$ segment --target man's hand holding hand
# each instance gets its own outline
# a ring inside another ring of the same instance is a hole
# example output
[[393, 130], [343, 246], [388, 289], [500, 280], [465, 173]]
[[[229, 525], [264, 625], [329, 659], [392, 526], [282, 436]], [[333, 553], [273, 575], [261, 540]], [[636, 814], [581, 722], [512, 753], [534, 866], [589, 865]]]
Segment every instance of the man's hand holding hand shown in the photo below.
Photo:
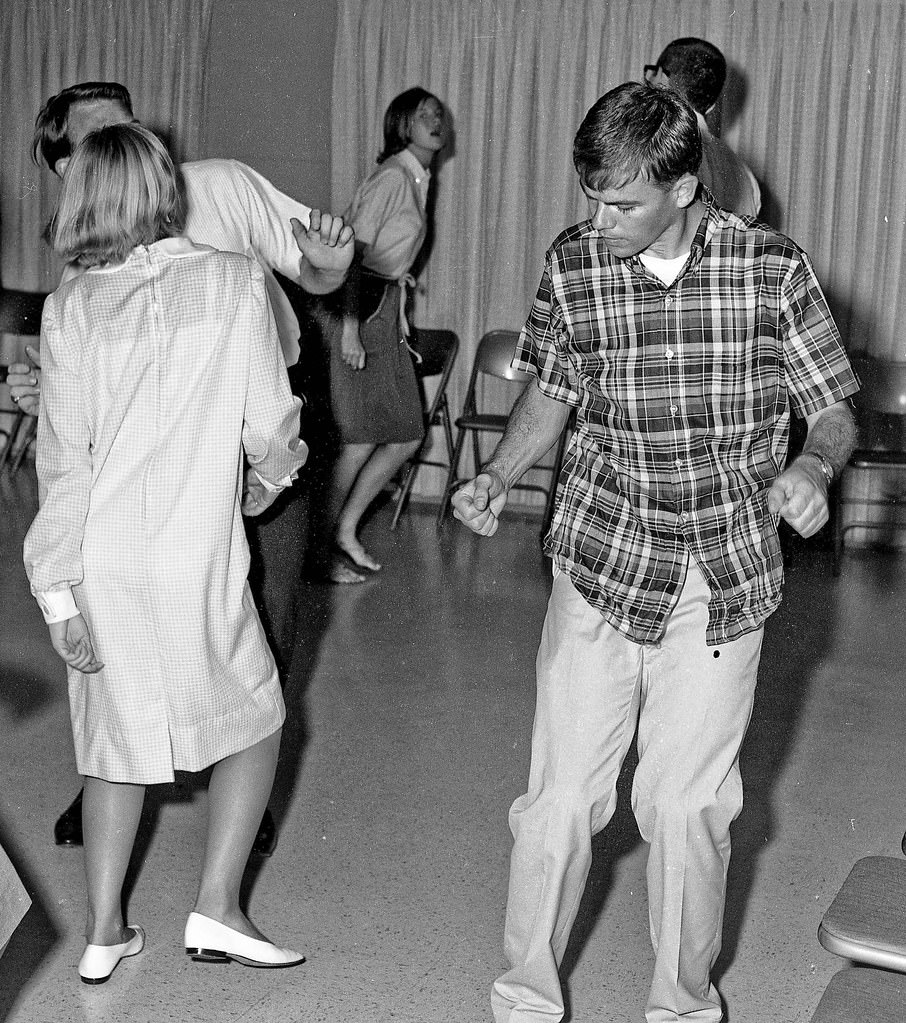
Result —
[[456, 491], [452, 498], [454, 516], [474, 532], [484, 536], [492, 536], [498, 529], [500, 515], [507, 502], [508, 492], [501, 477], [495, 471], [482, 471], [479, 475]]
[[823, 474], [813, 458], [797, 459], [775, 480], [768, 493], [768, 506], [771, 514], [779, 514], [803, 537], [812, 537], [828, 520], [827, 485]]
[[31, 346], [26, 346], [26, 351], [34, 366], [24, 363], [14, 363], [10, 365], [7, 383], [9, 384], [11, 396], [20, 409], [30, 415], [37, 416], [40, 402], [40, 353]]

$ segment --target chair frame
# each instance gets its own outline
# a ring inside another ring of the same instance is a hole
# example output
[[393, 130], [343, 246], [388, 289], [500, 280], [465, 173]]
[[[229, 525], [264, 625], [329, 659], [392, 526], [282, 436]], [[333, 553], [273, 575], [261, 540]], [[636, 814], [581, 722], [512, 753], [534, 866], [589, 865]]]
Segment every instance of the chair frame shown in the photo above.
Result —
[[[448, 340], [450, 346], [446, 353], [440, 374], [420, 372], [420, 364], [416, 364], [416, 375], [420, 381], [438, 378], [434, 395], [424, 414], [425, 426], [425, 436], [416, 452], [407, 462], [402, 480], [394, 500], [395, 507], [390, 525], [391, 531], [396, 529], [400, 518], [408, 503], [420, 467], [426, 465], [448, 470], [454, 455], [454, 441], [447, 389], [460, 345], [458, 335], [451, 330], [422, 328], [415, 330], [416, 351], [420, 339], [432, 337], [439, 342], [442, 335]], [[434, 427], [442, 427], [447, 451], [447, 462], [424, 457], [430, 448], [432, 440], [431, 432]]]
[[[480, 433], [503, 434], [510, 414], [482, 413], [477, 408], [476, 388], [479, 374], [516, 383], [527, 383], [534, 378], [529, 374], [510, 367], [506, 373], [498, 375], [481, 369], [483, 347], [500, 342], [502, 338], [512, 339], [513, 348], [518, 338], [518, 330], [492, 330], [485, 333], [480, 340], [473, 362], [461, 415], [456, 419], [457, 433], [456, 443], [436, 520], [437, 528], [441, 529], [449, 515], [452, 494], [465, 480], [459, 477], [459, 466], [467, 434], [471, 434], [475, 475], [480, 471], [482, 462], [479, 438]], [[560, 469], [570, 431], [568, 424], [561, 433], [556, 443], [553, 463], [549, 466], [533, 466], [531, 470], [551, 472], [551, 482], [549, 486], [518, 481], [511, 489], [545, 494], [541, 532], [542, 538], [546, 533], [553, 515]]]
[[[854, 471], [870, 471], [874, 469], [906, 470], [906, 450], [892, 450], [858, 447], [852, 454], [834, 484], [831, 496], [831, 511], [833, 551], [832, 571], [835, 578], [841, 571], [845, 533], [852, 529], [881, 529], [900, 528], [900, 523], [872, 520], [865, 515], [843, 525], [843, 510], [847, 505], [865, 508], [882, 507], [893, 509], [906, 506], [906, 500], [898, 495], [879, 498], [864, 497], [844, 498], [843, 493], [844, 476]], [[868, 411], [886, 415], [906, 417], [906, 363], [861, 356], [853, 358], [863, 383], [863, 407]]]

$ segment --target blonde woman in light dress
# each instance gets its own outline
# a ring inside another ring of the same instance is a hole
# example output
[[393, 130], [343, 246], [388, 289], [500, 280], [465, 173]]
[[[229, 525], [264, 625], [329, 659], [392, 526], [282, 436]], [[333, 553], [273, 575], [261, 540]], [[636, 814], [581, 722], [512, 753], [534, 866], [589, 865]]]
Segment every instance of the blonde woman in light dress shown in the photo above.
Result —
[[41, 506], [25, 542], [25, 562], [32, 589], [48, 623], [52, 645], [67, 665], [76, 762], [85, 780], [83, 816], [88, 909], [85, 950], [78, 969], [84, 983], [105, 983], [120, 961], [142, 951], [145, 932], [122, 915], [122, 888], [148, 784], [172, 782], [176, 770], [197, 772], [213, 765], [208, 793], [208, 830], [197, 897], [185, 927], [185, 950], [196, 959], [270, 967], [297, 965], [305, 957], [272, 943], [252, 924], [239, 905], [240, 880], [271, 789], [285, 711], [275, 666], [246, 582], [249, 560], [241, 515], [263, 512], [304, 463], [307, 449], [299, 439], [299, 403], [290, 392], [260, 267], [245, 256], [196, 246], [180, 235], [180, 202], [173, 165], [158, 138], [137, 124], [117, 124], [92, 133], [78, 146], [67, 169], [50, 233], [55, 252], [79, 266], [46, 301], [41, 340], [44, 373], [37, 453]]

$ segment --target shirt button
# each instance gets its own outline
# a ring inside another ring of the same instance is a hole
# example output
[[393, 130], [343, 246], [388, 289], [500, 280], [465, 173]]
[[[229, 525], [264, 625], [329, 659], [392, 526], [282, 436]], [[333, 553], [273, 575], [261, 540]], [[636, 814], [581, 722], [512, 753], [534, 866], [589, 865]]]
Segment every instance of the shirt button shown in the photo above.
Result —
[[674, 296], [669, 293], [665, 297], [665, 304], [669, 306], [669, 305], [673, 304], [674, 300]]
[[682, 459], [678, 458], [675, 461], [675, 465], [677, 468], [681, 468], [684, 464]]
[[673, 358], [675, 354], [673, 350], [669, 348], [665, 350], [665, 358], [669, 360]]
[[676, 415], [678, 411], [678, 407], [675, 405], [671, 405], [669, 408], [671, 414]]
[[688, 521], [689, 516], [687, 512], [682, 512], [679, 516], [680, 522], [684, 523]]

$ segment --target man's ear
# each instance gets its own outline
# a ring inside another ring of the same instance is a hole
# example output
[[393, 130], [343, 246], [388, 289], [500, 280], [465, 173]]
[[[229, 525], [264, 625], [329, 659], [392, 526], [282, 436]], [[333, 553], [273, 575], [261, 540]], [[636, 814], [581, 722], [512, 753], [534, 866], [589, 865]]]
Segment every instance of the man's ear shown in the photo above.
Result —
[[62, 178], [67, 168], [71, 158], [70, 156], [58, 158], [53, 167], [53, 171], [58, 177]]
[[683, 209], [688, 207], [694, 202], [698, 187], [699, 179], [694, 175], [690, 173], [686, 173], [675, 182], [673, 186], [673, 192], [678, 208]]

